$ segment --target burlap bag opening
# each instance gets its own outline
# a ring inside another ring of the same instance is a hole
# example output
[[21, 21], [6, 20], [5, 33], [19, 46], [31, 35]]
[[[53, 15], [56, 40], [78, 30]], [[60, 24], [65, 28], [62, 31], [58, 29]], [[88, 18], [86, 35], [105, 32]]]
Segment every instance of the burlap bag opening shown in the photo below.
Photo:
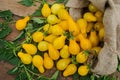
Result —
[[[105, 27], [105, 35], [104, 44], [105, 42], [104, 46], [100, 52], [100, 54], [98, 56], [98, 61], [96, 65], [92, 70], [93, 73], [101, 75], [108, 75], [113, 73], [117, 70], [118, 60], [118, 55], [120, 58], [120, 19], [119, 21], [120, 15], [120, 0], [89, 0], [90, 1], [99, 9], [104, 12], [103, 21], [103, 23]], [[79, 8], [80, 10], [81, 8], [81, 10], [77, 12], [79, 12], [79, 16], [78, 14], [73, 14], [75, 15], [71, 14], [74, 12], [70, 11], [71, 16], [75, 19], [73, 20], [76, 20], [78, 18], [82, 17], [80, 16], [81, 12], [80, 12], [87, 4], [84, 5], [84, 3], [88, 3], [88, 0], [73, 0], [69, 0], [68, 4], [65, 6], [70, 7], [75, 10]], [[81, 3], [82, 1], [82, 5], [76, 6]], [[72, 3], [72, 5], [68, 5], [71, 3]]]
[[[119, 33], [120, 35], [119, 28], [120, 30], [119, 26], [120, 22], [119, 18], [120, 16], [120, 12], [119, 7], [120, 9], [120, 4], [117, 3], [120, 2], [119, 0], [99, 0], [103, 3], [100, 5], [104, 4], [103, 6], [99, 7], [100, 3], [99, 5], [99, 1], [95, 0], [90, 0], [94, 3], [92, 4], [97, 4], [96, 6], [96, 8], [98, 4], [98, 8], [104, 11], [103, 21], [105, 28], [105, 38], [104, 42], [105, 44], [98, 57], [98, 62], [96, 66], [93, 70], [93, 72], [95, 72], [97, 74], [103, 75], [107, 75], [112, 73], [116, 71], [118, 63], [118, 58], [116, 57], [120, 56], [120, 52], [119, 54], [118, 52], [120, 46], [120, 42], [118, 41], [120, 41], [119, 37], [120, 37]], [[105, 4], [108, 4], [108, 7], [105, 7]]]

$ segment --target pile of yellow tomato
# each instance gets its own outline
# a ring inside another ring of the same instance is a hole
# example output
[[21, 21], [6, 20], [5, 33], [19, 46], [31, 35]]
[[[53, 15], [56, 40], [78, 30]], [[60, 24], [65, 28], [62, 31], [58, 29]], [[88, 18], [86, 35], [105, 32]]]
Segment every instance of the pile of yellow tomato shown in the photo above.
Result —
[[[55, 66], [58, 70], [63, 71], [63, 76], [66, 77], [72, 75], [77, 72], [80, 76], [84, 76], [88, 74], [89, 73], [91, 68], [90, 67], [88, 61], [89, 55], [93, 55], [94, 56], [98, 55], [102, 47], [100, 46], [100, 42], [102, 42], [104, 38], [104, 27], [102, 21], [103, 13], [99, 10], [91, 3], [88, 6], [88, 11], [83, 14], [82, 18], [81, 18], [76, 21], [74, 21], [72, 17], [67, 10], [63, 4], [54, 3], [51, 7], [46, 3], [45, 2], [41, 10], [41, 12], [43, 17], [46, 18], [47, 23], [45, 24], [41, 30], [38, 30], [32, 33], [32, 38], [33, 42], [37, 43], [37, 46], [31, 43], [26, 43], [22, 44], [22, 47], [23, 51], [19, 51], [17, 54], [18, 56], [21, 60], [23, 64], [31, 64], [31, 63], [38, 69], [40, 73], [44, 73], [46, 69], [51, 69]], [[30, 19], [30, 18], [31, 17], [27, 16], [23, 19], [21, 19], [16, 22], [16, 29], [21, 30], [22, 30], [26, 27], [27, 23]], [[39, 51], [43, 53], [43, 56], [36, 53]], [[92, 53], [92, 51], [95, 51], [95, 53]], [[73, 59], [73, 55], [74, 57], [74, 62]]]

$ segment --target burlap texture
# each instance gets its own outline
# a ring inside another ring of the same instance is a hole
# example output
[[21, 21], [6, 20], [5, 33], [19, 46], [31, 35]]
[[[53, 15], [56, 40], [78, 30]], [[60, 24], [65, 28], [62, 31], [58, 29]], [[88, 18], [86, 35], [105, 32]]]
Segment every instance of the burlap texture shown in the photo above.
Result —
[[[94, 74], [104, 75], [108, 75], [113, 73], [117, 70], [118, 60], [118, 55], [120, 59], [120, 18], [119, 20], [120, 16], [120, 0], [88, 0], [90, 1], [100, 10], [104, 12], [103, 21], [103, 23], [105, 27], [105, 33], [104, 44], [105, 42], [104, 46], [100, 52], [98, 56], [98, 61], [96, 65], [92, 70], [92, 72], [96, 73]], [[76, 0], [70, 0], [70, 3], [73, 3], [70, 7], [69, 5], [68, 7], [77, 8], [79, 7], [75, 7], [75, 2], [73, 1], [78, 2], [76, 4], [80, 4], [80, 1], [83, 2], [81, 1], [86, 1], [87, 4], [89, 2], [86, 0], [77, 0], [75, 1]], [[86, 7], [84, 6], [80, 7], [78, 8], [81, 8]], [[75, 20], [75, 15], [73, 17]], [[81, 4], [84, 5], [84, 3]]]
[[[118, 27], [120, 23], [120, 19], [119, 21], [120, 15], [120, 4], [117, 3], [117, 0], [115, 0], [115, 2], [112, 0], [108, 0], [106, 3], [106, 0], [99, 0], [105, 2], [105, 4], [109, 4], [108, 5], [107, 7], [103, 6], [105, 7], [101, 7], [102, 9], [100, 10], [104, 10], [103, 22], [105, 27], [105, 38], [104, 42], [105, 44], [103, 48], [100, 52], [99, 56], [98, 57], [98, 62], [94, 69], [93, 68], [93, 72], [95, 72], [97, 74], [104, 75], [108, 75], [114, 73], [117, 69], [118, 62], [117, 57], [120, 56], [119, 54], [120, 54], [118, 51], [120, 46], [120, 41], [119, 37], [120, 33], [119, 31], [120, 31]], [[98, 6], [98, 8], [100, 8], [99, 5]], [[95, 2], [95, 0], [92, 1]], [[99, 2], [97, 3], [99, 4]]]
[[66, 7], [78, 8], [82, 8], [87, 6], [89, 2], [87, 1], [89, 0], [69, 0], [66, 5]]
[[69, 10], [69, 14], [72, 16], [75, 21], [76, 21], [80, 18], [82, 17], [82, 9], [80, 8], [70, 8]]

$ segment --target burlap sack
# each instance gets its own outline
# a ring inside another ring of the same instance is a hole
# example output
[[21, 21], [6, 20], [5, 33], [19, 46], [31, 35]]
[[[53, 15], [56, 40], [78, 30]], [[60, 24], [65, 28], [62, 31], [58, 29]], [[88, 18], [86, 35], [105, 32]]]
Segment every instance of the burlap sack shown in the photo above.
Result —
[[[96, 65], [92, 70], [92, 72], [96, 73], [94, 74], [104, 75], [108, 75], [113, 73], [117, 70], [118, 60], [118, 55], [120, 58], [120, 19], [119, 21], [120, 15], [120, 0], [89, 0], [90, 1], [99, 9], [104, 12], [103, 21], [103, 23], [105, 27], [105, 38], [104, 43], [105, 43], [103, 48], [100, 52], [99, 56], [98, 57], [98, 61]], [[70, 6], [67, 7], [71, 7], [75, 9], [76, 8], [77, 8], [79, 7], [75, 7], [75, 4], [80, 4], [80, 1], [83, 2], [81, 1], [86, 1], [87, 4], [88, 2], [88, 0], [74, 0], [70, 0], [70, 3], [75, 3]], [[72, 11], [71, 13], [71, 15], [75, 20], [75, 16], [78, 16], [76, 15], [72, 15]], [[82, 6], [80, 7], [79, 8], [80, 9], [84, 7], [86, 6]], [[81, 4], [84, 5], [84, 4], [85, 3]], [[79, 14], [81, 14], [80, 12]]]
[[89, 0], [69, 0], [66, 5], [66, 7], [78, 8], [82, 8], [87, 6], [89, 2], [87, 1]]
[[80, 8], [70, 8], [69, 10], [69, 14], [72, 16], [75, 21], [76, 21], [80, 18], [82, 17], [82, 9]]
[[[105, 38], [104, 42], [105, 44], [103, 48], [100, 52], [99, 56], [98, 57], [98, 62], [94, 69], [92, 71], [96, 73], [97, 74], [103, 75], [107, 75], [112, 73], [116, 71], [118, 63], [117, 55], [118, 56], [120, 56], [120, 52], [119, 54], [118, 51], [120, 48], [119, 49], [120, 45], [120, 31], [119, 33], [120, 29], [119, 31], [120, 27], [119, 29], [120, 21], [119, 19], [120, 15], [120, 4], [116, 3], [120, 0], [116, 1], [118, 0], [112, 1], [114, 0], [99, 0], [104, 4], [107, 4], [108, 6], [109, 7], [105, 7], [105, 5], [104, 5], [101, 7], [104, 12], [103, 21], [105, 28]], [[100, 1], [94, 0], [89, 0], [93, 2], [93, 4], [98, 4], [100, 3], [98, 2]], [[99, 10], [100, 9], [99, 5], [98, 6]], [[97, 8], [97, 5], [96, 6]]]
[[82, 10], [85, 6], [86, 8], [89, 3], [89, 1], [87, 0], [69, 0], [65, 6], [70, 8], [69, 11], [70, 15], [72, 16], [75, 21], [76, 21], [80, 18], [82, 17]]

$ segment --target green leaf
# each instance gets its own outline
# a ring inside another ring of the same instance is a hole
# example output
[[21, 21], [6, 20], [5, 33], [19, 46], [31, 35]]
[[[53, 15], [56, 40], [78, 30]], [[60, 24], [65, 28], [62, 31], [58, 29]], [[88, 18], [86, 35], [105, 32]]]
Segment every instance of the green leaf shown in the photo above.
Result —
[[44, 1], [43, 0], [39, 7], [32, 15], [33, 16], [42, 16], [41, 10], [43, 6]]
[[112, 80], [112, 76], [99, 76], [101, 77], [96, 77], [96, 79], [94, 80], [98, 79], [96, 80]]
[[16, 76], [15, 80], [28, 80], [27, 77], [27, 76], [25, 72], [22, 72]]
[[80, 79], [81, 80], [91, 80], [90, 77], [92, 75], [89, 74], [85, 76], [81, 76]]
[[36, 2], [40, 2], [42, 0], [35, 0]]
[[33, 80], [33, 79], [30, 74], [30, 72], [29, 74], [27, 70], [26, 72], [28, 80]]
[[3, 60], [9, 62], [11, 64], [16, 65], [21, 62], [19, 61], [18, 57], [15, 56], [13, 52], [14, 49], [16, 49], [16, 47], [18, 44], [17, 43], [9, 42], [5, 40], [1, 40], [0, 38], [0, 60]]
[[103, 80], [110, 80], [110, 77], [109, 76], [105, 76], [104, 75]]
[[59, 76], [59, 71], [58, 70], [52, 75], [51, 79], [53, 80], [57, 80], [58, 74]]
[[33, 5], [33, 0], [21, 0], [19, 3], [21, 4], [29, 7]]
[[4, 25], [3, 23], [1, 27], [0, 25], [0, 38], [4, 38], [5, 37], [12, 31], [10, 27], [9, 27], [7, 23], [4, 23]]
[[8, 45], [6, 45], [10, 43], [5, 40], [1, 39], [0, 40], [0, 48], [9, 46]]
[[65, 6], [69, 0], [56, 0], [56, 3], [63, 3]]
[[120, 73], [120, 65], [119, 63], [117, 68]]
[[42, 9], [42, 5], [40, 5], [40, 7], [31, 15], [34, 16], [41, 16], [42, 15], [41, 10]]
[[14, 67], [14, 68], [8, 71], [8, 74], [17, 74], [19, 70], [19, 68], [18, 67]]
[[95, 76], [93, 75], [90, 76], [91, 80], [95, 80]]
[[72, 60], [71, 60], [73, 64], [76, 64], [77, 66], [78, 62], [76, 61], [76, 57], [74, 56], [72, 56]]
[[118, 79], [117, 78], [114, 74], [111, 79], [112, 80], [120, 80]]
[[66, 0], [56, 0], [57, 3], [62, 3]]
[[51, 80], [49, 78], [42, 76], [41, 78], [41, 76], [36, 80]]
[[17, 66], [20, 62], [21, 62], [19, 58], [15, 56], [12, 56], [14, 57], [7, 61], [9, 62], [9, 63]]
[[[0, 28], [2, 27], [2, 23], [0, 23]], [[1, 32], [1, 29], [0, 30]]]
[[39, 24], [46, 22], [45, 21], [45, 19], [37, 18], [33, 17], [35, 18], [32, 18], [33, 21]]
[[[6, 61], [12, 64], [15, 63], [14, 59], [13, 61], [11, 61], [15, 57], [11, 50], [9, 49], [9, 50], [4, 48], [0, 48], [0, 60], [3, 60]], [[14, 61], [14, 62], [13, 61]]]
[[36, 10], [33, 14], [33, 16], [41, 16], [41, 12], [39, 8], [38, 10]]
[[4, 18], [6, 21], [10, 21], [12, 18], [12, 12], [9, 10], [5, 10], [7, 11], [0, 11], [0, 17]]
[[73, 37], [72, 33], [66, 31], [65, 33], [64, 31], [64, 35], [67, 36], [68, 41], [70, 39], [74, 39], [74, 35]]
[[5, 49], [0, 48], [0, 62], [2, 60], [6, 60], [6, 53]]
[[32, 15], [33, 16], [41, 16], [41, 12], [40, 9], [36, 10]]
[[1, 47], [6, 49], [9, 50], [10, 48], [11, 52], [14, 47], [15, 49], [18, 44], [19, 43], [15, 43], [13, 42], [0, 39], [0, 45], [3, 46]]
[[24, 31], [20, 31], [22, 32], [12, 41], [17, 41], [24, 38], [25, 36], [25, 32]]
[[33, 28], [33, 24], [32, 23], [28, 23], [26, 29], [25, 27], [26, 32], [32, 32]]
[[80, 76], [79, 75], [77, 72], [73, 75], [73, 80], [78, 80]]

